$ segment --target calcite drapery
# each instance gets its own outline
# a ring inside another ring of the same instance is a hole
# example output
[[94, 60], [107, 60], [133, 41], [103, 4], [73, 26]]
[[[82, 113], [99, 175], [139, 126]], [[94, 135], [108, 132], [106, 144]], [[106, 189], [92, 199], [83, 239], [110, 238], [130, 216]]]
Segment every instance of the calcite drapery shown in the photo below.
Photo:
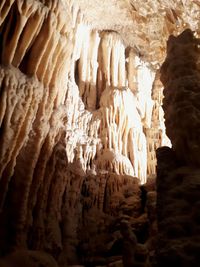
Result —
[[[87, 109], [90, 111], [97, 109], [94, 114], [100, 119], [98, 134], [99, 140], [97, 150], [97, 157], [95, 161], [96, 169], [115, 171], [120, 174], [129, 174], [139, 177], [144, 184], [148, 167], [148, 174], [155, 174], [155, 148], [161, 143], [166, 144], [165, 139], [165, 132], [161, 110], [162, 98], [152, 100], [152, 86], [155, 75], [144, 62], [139, 59], [131, 48], [125, 49], [118, 34], [110, 31], [104, 32], [99, 35], [87, 27], [78, 26], [78, 30], [85, 31], [85, 39], [76, 34], [76, 53], [74, 59], [80, 57], [77, 63], [78, 74], [76, 80], [79, 86], [80, 94]], [[149, 134], [155, 123], [162, 133], [156, 137], [157, 133]], [[161, 84], [157, 85], [157, 95], [162, 94]], [[149, 143], [148, 148], [146, 148], [146, 138]], [[152, 108], [158, 104], [159, 108]], [[150, 158], [153, 157], [153, 164]], [[152, 111], [154, 114], [152, 118]], [[157, 121], [155, 122], [155, 116]]]
[[[116, 32], [102, 31], [101, 33], [82, 23], [82, 16], [74, 2], [54, 1], [37, 1], [17, 0], [8, 2], [2, 1], [0, 5], [1, 15], [0, 66], [0, 104], [1, 131], [0, 136], [0, 200], [1, 204], [0, 219], [0, 250], [2, 254], [7, 253], [11, 248], [18, 249], [46, 250], [54, 256], [61, 265], [78, 263], [76, 250], [79, 243], [88, 241], [79, 239], [78, 233], [91, 217], [94, 223], [96, 218], [100, 220], [98, 225], [102, 225], [101, 220], [114, 221], [122, 208], [134, 218], [133, 222], [142, 225], [147, 224], [147, 216], [140, 217], [143, 212], [141, 205], [139, 184], [146, 181], [147, 158], [146, 153], [146, 138], [142, 127], [150, 127], [152, 103], [151, 99], [151, 86], [154, 76], [145, 63], [138, 60], [132, 48], [127, 50]], [[141, 78], [143, 71], [150, 77], [147, 93], [144, 100], [141, 96], [145, 91], [145, 85]], [[120, 237], [117, 233], [113, 240], [117, 241]], [[80, 38], [80, 32], [87, 33]], [[99, 191], [95, 189], [99, 182]], [[95, 217], [97, 213], [101, 216]]]
[[[0, 56], [1, 68], [1, 107], [0, 114], [1, 120], [0, 145], [0, 166], [1, 210], [0, 214], [1, 232], [1, 251], [4, 252], [11, 246], [27, 247], [27, 239], [28, 233], [34, 222], [39, 236], [30, 246], [37, 248], [44, 247], [44, 240], [41, 232], [44, 232], [44, 209], [46, 208], [50, 185], [52, 181], [54, 173], [48, 169], [48, 165], [53, 159], [57, 145], [64, 134], [64, 122], [67, 110], [64, 104], [67, 90], [66, 75], [69, 71], [70, 59], [72, 52], [72, 43], [69, 42], [71, 29], [70, 25], [71, 17], [69, 10], [61, 1], [50, 2], [46, 5], [38, 1], [18, 1], [1, 2], [0, 9], [1, 15], [1, 52]], [[70, 19], [66, 22], [66, 12]], [[34, 217], [33, 209], [38, 210]], [[58, 198], [62, 197], [62, 192]]]
[[[2, 37], [3, 37], [1, 45], [1, 63], [6, 65], [11, 64], [29, 75], [35, 75], [47, 86], [52, 86], [56, 83], [63, 83], [63, 74], [66, 79], [66, 68], [69, 67], [71, 52], [69, 39], [74, 37], [70, 34], [71, 24], [71, 14], [62, 1], [56, 0], [53, 5], [51, 1], [47, 1], [47, 5], [43, 5], [40, 1], [27, 1], [17, 0], [15, 1], [9, 1], [9, 6], [4, 0], [0, 7], [1, 17]], [[70, 18], [66, 21], [66, 14]]]
[[150, 62], [154, 68], [162, 63], [165, 57], [166, 50], [165, 50], [167, 38], [171, 34], [179, 34], [188, 27], [199, 33], [199, 0], [188, 1], [184, 0], [162, 0], [164, 1], [142, 0], [138, 1], [136, 0], [102, 0], [101, 4], [96, 0], [76, 0], [76, 2], [82, 12], [85, 23], [90, 25], [99, 30], [111, 30], [119, 33], [126, 46], [131, 46], [134, 50], [139, 52], [142, 56], [144, 60]]
[[145, 127], [145, 132], [147, 139], [147, 172], [150, 176], [151, 175], [156, 173], [156, 164], [157, 166], [156, 156], [155, 152], [158, 147], [163, 146], [171, 146], [171, 143], [167, 136], [165, 132], [164, 115], [162, 107], [163, 97], [163, 86], [161, 85], [160, 78], [160, 71], [157, 71], [154, 82], [153, 81], [152, 92], [152, 96], [153, 104], [151, 122], [150, 127]]

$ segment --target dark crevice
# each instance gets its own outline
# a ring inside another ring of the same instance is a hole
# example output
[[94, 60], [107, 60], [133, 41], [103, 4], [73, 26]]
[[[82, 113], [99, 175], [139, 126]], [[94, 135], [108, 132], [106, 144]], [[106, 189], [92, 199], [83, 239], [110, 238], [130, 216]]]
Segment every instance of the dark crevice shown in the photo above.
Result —
[[147, 200], [147, 192], [143, 184], [140, 188], [141, 190], [141, 209], [142, 213], [145, 213], [145, 209]]
[[[17, 24], [17, 19], [19, 12], [18, 14], [18, 9], [16, 5], [17, 4], [14, 4], [10, 11], [8, 16], [6, 17], [9, 17], [9, 23], [10, 21], [9, 27], [10, 25], [9, 30], [7, 36], [7, 43], [9, 43], [13, 37], [14, 31], [15, 33], [15, 28]], [[4, 26], [7, 27], [8, 27], [8, 23], [7, 25]]]
[[79, 81], [79, 76], [78, 69], [79, 63], [79, 59], [74, 63], [75, 65], [74, 70], [75, 68], [74, 73], [75, 81], [78, 87]]

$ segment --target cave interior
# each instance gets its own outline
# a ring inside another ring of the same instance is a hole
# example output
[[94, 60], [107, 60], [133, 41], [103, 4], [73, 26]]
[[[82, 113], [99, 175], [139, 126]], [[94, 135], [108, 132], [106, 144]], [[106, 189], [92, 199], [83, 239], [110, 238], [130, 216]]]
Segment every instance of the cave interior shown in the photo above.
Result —
[[200, 0], [194, 0], [56, 0], [0, 0], [0, 267], [170, 267], [200, 267], [200, 85]]

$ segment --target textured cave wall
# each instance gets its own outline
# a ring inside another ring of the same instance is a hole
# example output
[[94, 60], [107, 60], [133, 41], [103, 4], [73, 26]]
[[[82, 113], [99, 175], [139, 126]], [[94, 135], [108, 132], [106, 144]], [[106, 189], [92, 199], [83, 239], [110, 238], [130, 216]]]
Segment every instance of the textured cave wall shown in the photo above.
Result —
[[172, 142], [172, 150], [168, 147], [162, 147], [157, 150], [157, 157], [158, 161], [157, 172], [157, 207], [158, 229], [158, 244], [157, 253], [158, 265], [163, 267], [171, 265], [180, 266], [199, 266], [200, 239], [199, 216], [199, 192], [200, 186], [199, 149], [200, 148], [199, 137], [199, 112], [200, 78], [199, 73], [200, 67], [199, 63], [200, 51], [199, 47], [200, 43], [200, 39], [194, 37], [194, 33], [189, 29], [176, 37], [170, 35], [167, 45], [167, 57], [161, 68], [161, 79], [164, 85], [164, 95], [163, 106], [165, 114], [166, 131]]
[[[50, 189], [54, 180], [55, 170], [57, 163], [57, 148], [64, 133], [64, 126], [63, 122], [66, 118], [67, 110], [65, 103], [67, 90], [66, 75], [70, 60], [72, 49], [70, 42], [71, 16], [68, 9], [59, 1], [45, 5], [38, 1], [10, 1], [9, 6], [5, 0], [1, 4], [1, 28], [1, 105], [0, 163], [0, 179], [1, 197], [0, 201], [1, 211], [1, 254], [15, 247], [23, 248], [30, 247], [39, 249], [44, 246], [44, 225], [48, 201], [52, 193]], [[62, 197], [66, 180], [62, 175], [60, 182], [60, 193], [56, 202], [61, 209]], [[33, 243], [28, 236], [33, 224], [35, 228], [35, 234]], [[59, 222], [59, 214], [54, 214], [54, 218]], [[66, 23], [66, 16], [70, 17]], [[54, 209], [52, 205], [50, 210]], [[59, 173], [55, 175], [59, 177]]]
[[[156, 162], [155, 149], [162, 144], [169, 145], [169, 141], [166, 136], [162, 108], [162, 86], [159, 82], [159, 75], [155, 76], [155, 72], [151, 70], [147, 64], [141, 61], [132, 48], [125, 48], [118, 34], [110, 31], [106, 31], [99, 33], [91, 30], [85, 26], [80, 25], [77, 32], [81, 31], [83, 35], [76, 34], [76, 51], [80, 51], [80, 57], [75, 64], [76, 75], [75, 79], [78, 85], [83, 102], [88, 111], [93, 111], [93, 117], [96, 116], [99, 120], [97, 137], [98, 136], [99, 141], [96, 147], [97, 152], [93, 167], [94, 169], [106, 171], [113, 171], [118, 174], [126, 174], [138, 177], [144, 184], [148, 175], [155, 174], [155, 166]], [[92, 145], [96, 145], [97, 141], [94, 140]], [[82, 162], [86, 161], [83, 157]], [[80, 47], [82, 44], [82, 52]]]
[[[199, 47], [200, 41], [194, 37], [192, 31], [187, 30], [177, 37], [171, 36], [168, 42], [167, 51], [167, 57], [162, 67], [161, 74], [162, 72], [161, 79], [165, 86], [164, 95], [165, 96], [163, 106], [165, 113], [167, 132], [179, 159], [186, 162], [185, 163], [199, 166], [199, 110], [198, 106], [199, 94]], [[180, 119], [184, 116], [184, 120]], [[173, 116], [173, 120], [169, 119]]]
[[[30, 1], [15, 0], [7, 2], [3, 0], [0, 5], [1, 18], [0, 23], [0, 170], [0, 251], [2, 256], [12, 251], [25, 250], [22, 254], [29, 258], [33, 254], [27, 254], [26, 249], [49, 252], [61, 266], [69, 264], [94, 262], [104, 264], [113, 260], [112, 256], [121, 261], [122, 240], [128, 238], [127, 243], [134, 245], [134, 252], [131, 259], [135, 263], [139, 262], [143, 264], [148, 261], [148, 250], [153, 251], [153, 240], [149, 240], [149, 231], [155, 232], [155, 190], [153, 179], [141, 191], [141, 183], [145, 183], [148, 175], [155, 174], [155, 149], [161, 144], [165, 144], [165, 132], [161, 110], [162, 96], [162, 87], [153, 71], [137, 57], [132, 49], [124, 47], [119, 35], [115, 32], [105, 31], [99, 32], [83, 24], [81, 12], [73, 2], [49, 1]], [[130, 230], [128, 234], [120, 230], [126, 227]], [[142, 203], [141, 199], [144, 192], [146, 201]], [[147, 227], [151, 221], [153, 227]], [[131, 241], [128, 235], [133, 235]], [[133, 229], [137, 237], [132, 234]], [[144, 83], [147, 78], [149, 83]]]

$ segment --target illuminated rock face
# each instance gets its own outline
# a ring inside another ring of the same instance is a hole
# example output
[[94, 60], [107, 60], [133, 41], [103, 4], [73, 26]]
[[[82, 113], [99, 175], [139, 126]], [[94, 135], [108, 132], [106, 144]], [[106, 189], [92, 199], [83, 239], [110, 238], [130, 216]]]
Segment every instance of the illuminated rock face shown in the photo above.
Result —
[[157, 162], [155, 152], [158, 147], [165, 145], [171, 146], [170, 140], [168, 138], [165, 133], [165, 127], [164, 122], [162, 105], [163, 95], [163, 89], [161, 85], [159, 70], [156, 74], [152, 87], [151, 94], [151, 99], [149, 96], [149, 100], [152, 101], [152, 115], [150, 124], [146, 124], [144, 128], [145, 136], [146, 134], [147, 144], [147, 172], [149, 175], [157, 173], [156, 172], [156, 168]]
[[[84, 38], [76, 35], [76, 42], [75, 59], [80, 58], [77, 62], [77, 73], [76, 80], [80, 90], [80, 94], [87, 110], [93, 113], [94, 119], [98, 117], [98, 122], [95, 127], [98, 128], [98, 134], [93, 128], [91, 137], [98, 137], [99, 141], [92, 140], [93, 146], [97, 145], [95, 161], [91, 164], [96, 171], [113, 171], [118, 174], [126, 174], [138, 177], [143, 184], [146, 180], [147, 174], [155, 174], [155, 148], [162, 144], [166, 144], [165, 129], [161, 110], [162, 98], [162, 88], [161, 84], [154, 85], [155, 73], [148, 68], [148, 65], [141, 61], [135, 54], [131, 48], [126, 50], [119, 37], [119, 35], [113, 32], [104, 32], [99, 35], [85, 26], [79, 26], [78, 31], [85, 31]], [[152, 87], [154, 91], [156, 91], [152, 100]], [[80, 162], [85, 162], [83, 155]], [[151, 129], [157, 128], [158, 133]], [[88, 161], [93, 160], [95, 152], [93, 158], [89, 158]], [[86, 162], [85, 166], [91, 167]]]
[[170, 0], [156, 1], [149, 1], [143, 0], [139, 1], [135, 0], [102, 0], [100, 5], [98, 0], [77, 0], [76, 3], [80, 8], [83, 14], [84, 21], [88, 24], [93, 26], [93, 28], [100, 30], [112, 30], [119, 33], [126, 46], [130, 46], [139, 51], [144, 59], [152, 63], [152, 65], [161, 64], [165, 57], [166, 53], [165, 49], [168, 38], [170, 34], [178, 35], [185, 29], [189, 28], [199, 33], [199, 1], [196, 0], [192, 1], [179, 0], [179, 1]]
[[[148, 259], [148, 249], [152, 249], [147, 242], [149, 237], [148, 222], [150, 215], [146, 213], [147, 206], [155, 207], [155, 189], [144, 189], [147, 201], [141, 201], [142, 193], [140, 185], [145, 183], [148, 175], [155, 174], [155, 149], [161, 144], [165, 144], [165, 132], [161, 110], [162, 96], [162, 87], [155, 72], [135, 54], [135, 50], [124, 46], [118, 33], [111, 31], [97, 31], [84, 24], [80, 9], [69, 1], [12, 1], [2, 1], [0, 5], [0, 116], [0, 248], [3, 255], [14, 249], [26, 249], [46, 251], [55, 257], [60, 265], [90, 262], [101, 246], [102, 255], [107, 252], [110, 257], [115, 255], [115, 247], [120, 251], [122, 236], [119, 226], [125, 223], [136, 229], [136, 254], [145, 263]], [[116, 225], [114, 232], [107, 230]], [[90, 236], [94, 236], [93, 240], [88, 240]]]

